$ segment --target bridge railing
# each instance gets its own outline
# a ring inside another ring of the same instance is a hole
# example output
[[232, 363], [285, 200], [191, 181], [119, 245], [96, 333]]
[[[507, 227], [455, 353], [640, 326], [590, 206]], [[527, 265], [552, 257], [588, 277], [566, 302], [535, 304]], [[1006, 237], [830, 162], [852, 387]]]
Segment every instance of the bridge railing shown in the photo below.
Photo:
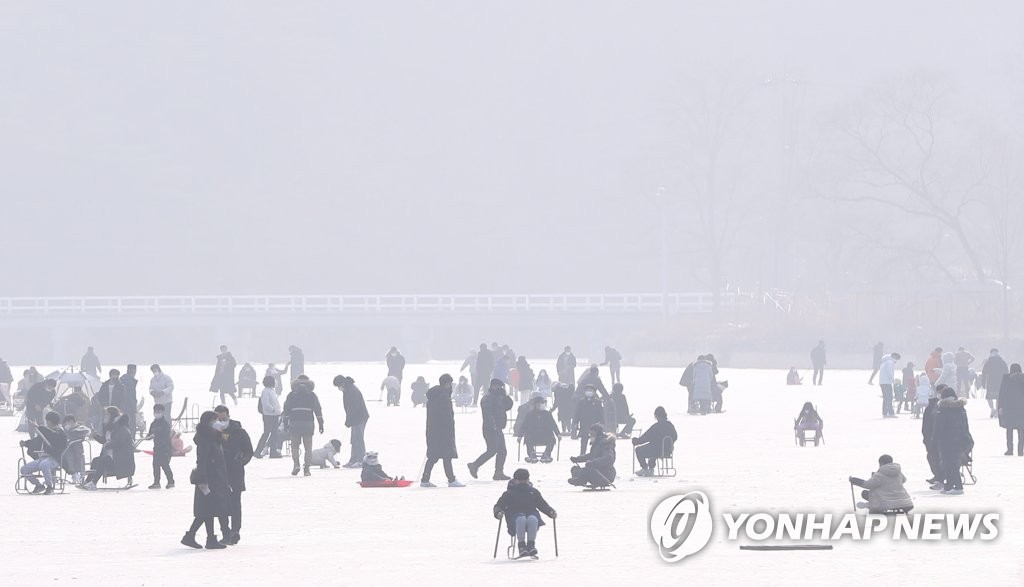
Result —
[[[498, 294], [420, 295], [255, 295], [43, 297], [38, 298], [22, 297], [0, 298], [0, 315], [66, 315], [270, 314], [308, 313], [312, 314], [421, 313], [532, 313], [555, 312], [582, 313], [700, 313], [713, 311], [713, 296], [709, 293], [672, 293], [668, 294], [632, 293], [628, 294]], [[721, 300], [723, 306], [735, 305], [737, 298], [731, 294], [723, 294]]]

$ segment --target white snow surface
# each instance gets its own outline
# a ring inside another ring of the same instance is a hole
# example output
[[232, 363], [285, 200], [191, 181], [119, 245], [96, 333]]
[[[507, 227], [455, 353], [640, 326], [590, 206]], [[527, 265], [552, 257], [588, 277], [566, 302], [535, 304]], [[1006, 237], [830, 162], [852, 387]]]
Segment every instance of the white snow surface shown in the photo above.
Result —
[[[194, 457], [172, 459], [178, 488], [151, 490], [151, 457], [137, 453], [137, 487], [126, 492], [87, 492], [70, 487], [63, 496], [17, 496], [13, 490], [20, 435], [12, 431], [14, 419], [1, 419], [0, 445], [7, 490], [0, 494], [4, 522], [0, 584], [167, 585], [232, 585], [487, 584], [528, 581], [534, 584], [664, 584], [668, 581], [760, 585], [800, 584], [959, 585], [989, 579], [995, 584], [1022, 584], [1022, 547], [1024, 543], [1024, 457], [1004, 456], [1004, 434], [981, 398], [968, 403], [978, 484], [961, 496], [944, 496], [930, 490], [919, 421], [904, 414], [895, 420], [882, 420], [878, 387], [866, 385], [866, 371], [827, 371], [824, 387], [785, 387], [785, 371], [723, 369], [720, 379], [729, 379], [723, 415], [686, 416], [684, 393], [677, 384], [682, 369], [624, 368], [622, 376], [631, 408], [643, 428], [653, 421], [654, 407], [664, 405], [681, 436], [676, 451], [677, 478], [646, 479], [633, 476], [629, 441], [618, 442], [617, 490], [587, 493], [565, 483], [578, 443], [564, 438], [559, 463], [529, 466], [517, 461], [516, 443], [510, 436], [507, 473], [526, 465], [535, 485], [558, 512], [559, 558], [554, 557], [551, 522], [540, 530], [538, 561], [507, 561], [504, 552], [509, 539], [502, 529], [498, 558], [492, 559], [497, 524], [490, 511], [506, 483], [490, 481], [494, 461], [482, 467], [479, 480], [471, 479], [465, 465], [483, 450], [479, 412], [455, 413], [460, 459], [454, 464], [465, 489], [447, 488], [440, 463], [432, 475], [439, 488], [363, 489], [357, 485], [358, 470], [316, 470], [310, 478], [290, 476], [291, 460], [254, 460], [248, 467], [241, 543], [223, 551], [194, 551], [177, 543], [192, 519], [193, 487], [187, 483]], [[839, 542], [831, 552], [746, 552], [726, 539], [720, 511], [848, 513], [852, 509], [848, 475], [868, 477], [884, 452], [901, 462], [918, 512], [1001, 512], [1000, 537], [992, 542], [894, 542], [883, 536], [868, 542]], [[378, 452], [386, 472], [418, 480], [424, 456], [424, 409], [411, 407], [408, 385], [421, 373], [432, 383], [445, 371], [457, 376], [457, 362], [407, 366], [401, 407], [368, 401], [367, 448]], [[648, 513], [666, 496], [696, 489], [709, 494], [716, 523], [714, 538], [702, 552], [677, 564], [662, 563], [648, 531]], [[316, 448], [336, 437], [343, 442], [342, 459], [350, 450], [340, 392], [330, 384], [334, 374], [352, 375], [368, 400], [375, 400], [386, 369], [380, 364], [320, 364], [306, 366], [324, 408], [326, 434], [313, 437]], [[206, 408], [214, 405], [208, 388], [213, 366], [164, 366], [176, 382], [175, 413], [186, 395]], [[825, 422], [826, 447], [795, 447], [792, 422], [804, 401], [815, 402]], [[263, 426], [254, 399], [243, 399], [232, 410], [256, 442]], [[141, 371], [140, 395], [147, 395], [149, 371]], [[554, 373], [553, 364], [538, 362], [532, 366]]]

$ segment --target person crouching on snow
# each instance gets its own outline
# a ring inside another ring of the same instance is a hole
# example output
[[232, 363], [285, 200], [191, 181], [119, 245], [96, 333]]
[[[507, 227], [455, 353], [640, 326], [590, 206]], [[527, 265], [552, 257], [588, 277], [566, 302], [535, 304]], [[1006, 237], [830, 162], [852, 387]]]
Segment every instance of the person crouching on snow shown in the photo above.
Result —
[[321, 448], [312, 451], [312, 465], [317, 466], [321, 469], [326, 469], [329, 462], [335, 468], [341, 467], [335, 457], [340, 453], [341, 447], [341, 440], [333, 439]]
[[364, 484], [377, 484], [385, 482], [391, 482], [399, 480], [395, 477], [391, 477], [384, 472], [382, 466], [379, 462], [378, 453], [372, 451], [365, 454], [362, 462], [361, 475], [361, 482]]
[[867, 503], [861, 502], [857, 503], [857, 508], [867, 508], [870, 514], [901, 513], [907, 513], [913, 509], [913, 503], [904, 486], [907, 478], [902, 474], [900, 465], [893, 462], [893, 458], [886, 454], [879, 457], [879, 469], [867, 480], [860, 479], [855, 477], [849, 477], [849, 483], [866, 489], [861, 494]]
[[505, 491], [494, 505], [493, 511], [495, 519], [500, 519], [504, 516], [508, 533], [517, 536], [519, 555], [536, 557], [538, 553], [535, 543], [537, 531], [543, 524], [539, 511], [554, 520], [558, 514], [544, 499], [536, 488], [530, 482], [528, 469], [517, 469], [514, 474]]

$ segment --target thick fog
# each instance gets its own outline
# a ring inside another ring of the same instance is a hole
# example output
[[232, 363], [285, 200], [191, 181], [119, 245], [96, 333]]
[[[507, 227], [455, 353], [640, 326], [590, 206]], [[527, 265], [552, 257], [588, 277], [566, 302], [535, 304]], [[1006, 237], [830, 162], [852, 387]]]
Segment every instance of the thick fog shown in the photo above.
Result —
[[1004, 1], [981, 8], [960, 2], [535, 2], [269, 3], [78, 4], [8, 3], [0, 9], [0, 160], [3, 166], [5, 296], [282, 293], [480, 293], [780, 290], [811, 313], [852, 292], [942, 289], [965, 283], [1014, 286], [1024, 274], [1018, 251], [1024, 210], [1020, 164], [1024, 72], [1021, 3]]

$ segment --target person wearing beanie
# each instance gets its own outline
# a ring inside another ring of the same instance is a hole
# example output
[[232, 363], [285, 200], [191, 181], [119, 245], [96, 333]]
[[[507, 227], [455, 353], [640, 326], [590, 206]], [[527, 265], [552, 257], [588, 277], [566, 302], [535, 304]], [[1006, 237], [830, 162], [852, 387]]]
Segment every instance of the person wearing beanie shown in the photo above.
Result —
[[592, 425], [605, 422], [605, 407], [600, 397], [598, 397], [596, 388], [592, 385], [587, 385], [583, 391], [583, 397], [576, 405], [572, 423], [571, 433], [573, 439], [580, 439], [580, 455], [586, 454], [589, 439], [586, 432]]
[[455, 433], [454, 411], [451, 399], [453, 388], [453, 379], [448, 373], [440, 377], [438, 385], [427, 390], [426, 413], [426, 430], [427, 458], [420, 486], [431, 489], [437, 486], [430, 482], [431, 470], [438, 461], [442, 461], [449, 487], [464, 487], [455, 476], [452, 465], [452, 459], [458, 458]]
[[[939, 463], [943, 482], [941, 491], [945, 494], [959, 495], [963, 493], [963, 487], [960, 468], [966, 462], [973, 447], [973, 440], [970, 433], [965, 407], [967, 398], [958, 398], [956, 390], [946, 386], [942, 391], [934, 417], [932, 438], [938, 451]], [[937, 483], [933, 488], [938, 489]]]
[[557, 513], [544, 499], [530, 481], [528, 469], [517, 469], [506, 490], [494, 505], [493, 510], [494, 517], [499, 520], [504, 517], [508, 534], [516, 536], [519, 556], [528, 556], [536, 558], [538, 554], [535, 541], [539, 527], [545, 524], [541, 521], [540, 511], [552, 519], [557, 518]]
[[[559, 428], [552, 415], [547, 409], [546, 405], [547, 399], [537, 391], [528, 403], [529, 409], [523, 417], [522, 424], [516, 434], [526, 445], [527, 453], [526, 462], [535, 463], [539, 461], [543, 463], [551, 463], [553, 459], [551, 454], [560, 436]], [[544, 452], [538, 460], [537, 451], [537, 446], [544, 446]]]
[[654, 412], [656, 423], [651, 426], [638, 438], [631, 440], [635, 448], [634, 451], [641, 468], [637, 473], [640, 476], [649, 476], [653, 475], [657, 459], [673, 456], [674, 444], [678, 438], [677, 432], [673, 424], [668, 420], [666, 411], [662, 406], [658, 406]]
[[567, 481], [574, 486], [606, 487], [614, 482], [616, 472], [614, 465], [616, 459], [615, 444], [616, 438], [614, 434], [604, 432], [602, 424], [593, 424], [589, 429], [590, 437], [592, 441], [590, 453], [569, 459], [575, 464], [583, 463], [585, 467], [573, 466], [571, 470], [571, 478]]
[[867, 480], [860, 479], [855, 477], [849, 477], [849, 482], [854, 485], [865, 489], [861, 494], [866, 501], [856, 504], [858, 508], [867, 508], [870, 514], [907, 513], [913, 509], [913, 502], [904, 486], [906, 478], [902, 473], [900, 465], [893, 462], [893, 458], [886, 454], [879, 457], [879, 469]]
[[496, 378], [491, 380], [488, 392], [480, 401], [480, 410], [482, 417], [482, 431], [486, 446], [486, 450], [474, 461], [467, 465], [472, 478], [478, 478], [478, 469], [492, 457], [495, 457], [495, 470], [492, 480], [510, 480], [503, 470], [507, 454], [504, 436], [504, 429], [507, 424], [507, 413], [514, 405], [512, 399], [506, 394], [505, 383]]

